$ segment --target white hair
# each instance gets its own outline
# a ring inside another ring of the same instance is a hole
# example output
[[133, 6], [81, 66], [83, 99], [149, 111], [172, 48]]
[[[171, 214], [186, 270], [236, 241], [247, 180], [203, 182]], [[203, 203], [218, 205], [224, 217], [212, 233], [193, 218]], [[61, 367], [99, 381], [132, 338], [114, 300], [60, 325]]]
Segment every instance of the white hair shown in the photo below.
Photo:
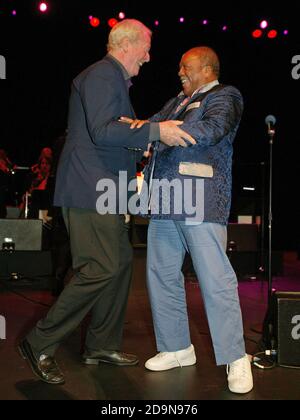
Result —
[[111, 30], [109, 34], [107, 48], [108, 51], [114, 50], [119, 48], [124, 38], [128, 38], [131, 43], [137, 42], [141, 37], [149, 35], [151, 38], [152, 31], [139, 21], [134, 19], [125, 19], [114, 26]]

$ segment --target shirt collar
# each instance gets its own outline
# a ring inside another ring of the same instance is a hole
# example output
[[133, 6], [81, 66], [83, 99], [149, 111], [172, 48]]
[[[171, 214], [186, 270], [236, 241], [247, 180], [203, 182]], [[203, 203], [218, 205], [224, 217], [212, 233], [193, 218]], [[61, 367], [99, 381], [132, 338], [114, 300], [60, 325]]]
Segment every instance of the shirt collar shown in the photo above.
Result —
[[196, 94], [200, 93], [204, 93], [212, 89], [214, 86], [219, 85], [219, 81], [217, 80], [215, 80], [211, 82], [204, 85], [200, 88], [194, 91], [194, 92], [191, 97], [192, 97]]
[[[208, 83], [204, 85], [200, 88], [195, 90], [192, 95], [191, 97], [192, 97], [196, 94], [200, 93], [204, 93], [212, 89], [214, 86], [219, 85], [219, 81], [218, 80], [214, 80], [214, 81]], [[181, 91], [178, 95], [178, 97], [182, 97], [185, 96], [183, 91]]]
[[126, 81], [131, 79], [131, 78], [126, 69], [121, 62], [112, 55], [108, 53], [107, 55], [115, 62], [120, 66], [123, 76]]

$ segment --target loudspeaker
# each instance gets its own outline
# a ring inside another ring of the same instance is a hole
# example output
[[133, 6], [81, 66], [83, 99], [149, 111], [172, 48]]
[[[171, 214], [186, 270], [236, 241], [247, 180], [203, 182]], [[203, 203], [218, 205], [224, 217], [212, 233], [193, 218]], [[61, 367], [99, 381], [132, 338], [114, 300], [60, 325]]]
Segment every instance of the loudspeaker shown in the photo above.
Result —
[[12, 273], [16, 273], [23, 277], [28, 277], [28, 278], [44, 276], [51, 276], [53, 271], [52, 262], [52, 257], [50, 251], [16, 251], [14, 252], [0, 252], [0, 277], [10, 277]]
[[277, 302], [277, 310], [278, 324], [277, 329], [278, 351], [278, 364], [283, 365], [300, 366], [300, 293], [292, 293], [276, 292]]
[[258, 251], [258, 240], [259, 238], [258, 225], [254, 224], [245, 224], [229, 223], [227, 228], [228, 244], [233, 241], [235, 245], [235, 251]]
[[279, 365], [286, 366], [300, 366], [300, 292], [283, 292], [275, 291], [272, 296], [267, 314], [264, 321], [263, 336], [263, 340], [266, 348], [277, 350], [277, 361]]
[[36, 219], [0, 219], [0, 250], [3, 249], [3, 244], [9, 240], [9, 242], [14, 244], [14, 250], [19, 251], [40, 251], [42, 248], [42, 220]]
[[258, 272], [259, 264], [259, 253], [256, 251], [232, 251], [234, 252], [226, 251], [231, 264], [238, 277], [241, 276], [256, 276]]

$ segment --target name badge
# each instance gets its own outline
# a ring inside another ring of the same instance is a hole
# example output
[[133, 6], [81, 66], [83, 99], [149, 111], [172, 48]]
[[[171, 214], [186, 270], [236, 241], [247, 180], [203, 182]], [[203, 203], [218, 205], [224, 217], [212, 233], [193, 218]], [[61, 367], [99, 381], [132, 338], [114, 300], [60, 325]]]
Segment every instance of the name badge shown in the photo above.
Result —
[[195, 109], [200, 107], [201, 103], [200, 101], [192, 103], [191, 104], [187, 106], [186, 111], [188, 111], [192, 109]]
[[179, 167], [179, 173], [182, 175], [194, 176], [198, 177], [211, 178], [213, 177], [213, 167], [210, 165], [200, 163], [184, 162], [180, 162]]

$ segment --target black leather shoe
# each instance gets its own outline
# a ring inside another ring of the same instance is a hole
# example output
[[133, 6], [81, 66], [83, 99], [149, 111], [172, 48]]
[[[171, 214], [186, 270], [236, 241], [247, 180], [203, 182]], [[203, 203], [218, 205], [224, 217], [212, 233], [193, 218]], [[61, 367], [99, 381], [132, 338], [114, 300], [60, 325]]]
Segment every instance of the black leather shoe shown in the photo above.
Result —
[[119, 366], [132, 366], [138, 364], [139, 360], [138, 360], [137, 356], [117, 351], [106, 350], [102, 350], [96, 351], [86, 350], [82, 358], [83, 363], [90, 365], [97, 365], [102, 362], [107, 363], [113, 364]]
[[18, 346], [19, 351], [23, 359], [27, 360], [34, 374], [40, 378], [41, 380], [50, 384], [61, 384], [65, 383], [64, 377], [57, 364], [54, 358], [46, 355], [42, 355], [39, 360], [34, 353], [30, 344], [25, 338]]

